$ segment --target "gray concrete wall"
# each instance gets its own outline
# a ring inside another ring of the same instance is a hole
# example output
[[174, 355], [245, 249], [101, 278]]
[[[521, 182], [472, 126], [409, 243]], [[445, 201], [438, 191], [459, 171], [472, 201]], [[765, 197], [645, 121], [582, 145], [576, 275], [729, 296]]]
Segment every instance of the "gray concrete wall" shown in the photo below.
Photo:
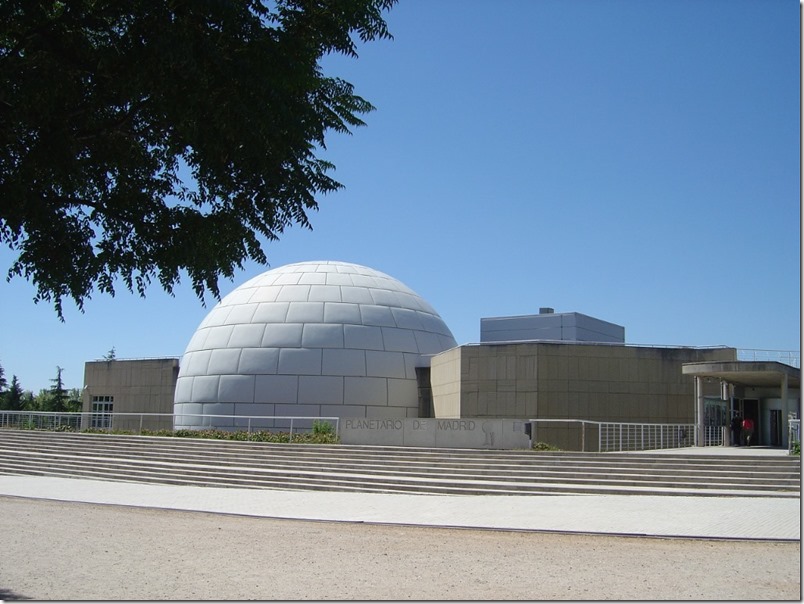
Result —
[[[113, 413], [148, 413], [173, 414], [173, 401], [178, 373], [179, 360], [174, 358], [132, 360], [92, 361], [85, 363], [83, 399], [83, 411], [91, 413], [93, 397], [113, 397]], [[146, 429], [171, 429], [173, 424], [172, 418], [146, 418], [141, 425]], [[140, 425], [140, 418], [116, 418], [114, 427], [120, 429], [138, 429]]]
[[[735, 360], [737, 350], [730, 348], [701, 349], [695, 348], [673, 348], [577, 343], [513, 343], [462, 346], [432, 358], [431, 377], [433, 388], [433, 405], [436, 417], [467, 418], [510, 417], [658, 423], [691, 423], [694, 419], [694, 384], [691, 376], [682, 375], [682, 363], [706, 360]], [[718, 396], [719, 384], [708, 384], [705, 394]]]
[[529, 449], [529, 439], [524, 430], [524, 422], [520, 420], [501, 419], [393, 419], [345, 418], [340, 421], [340, 441], [345, 444], [458, 448], [495, 449]]
[[431, 365], [431, 381], [433, 408], [436, 417], [445, 418], [461, 418], [461, 386], [463, 375], [463, 358], [467, 351], [467, 347], [462, 346], [454, 348], [432, 357], [430, 361]]

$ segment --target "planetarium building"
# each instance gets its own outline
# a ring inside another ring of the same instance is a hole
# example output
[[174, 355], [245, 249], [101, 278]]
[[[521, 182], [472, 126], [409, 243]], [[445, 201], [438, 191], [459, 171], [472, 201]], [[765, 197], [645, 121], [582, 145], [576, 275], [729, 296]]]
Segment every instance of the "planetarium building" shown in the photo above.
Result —
[[[181, 359], [173, 358], [89, 361], [85, 365], [84, 411], [91, 412], [92, 427], [171, 429], [211, 427], [226, 429], [286, 429], [293, 420], [297, 429], [309, 429], [317, 418], [340, 418], [341, 438], [350, 425], [370, 426], [412, 424], [414, 430], [433, 423], [416, 420], [508, 419], [543, 423], [538, 437], [568, 451], [584, 446], [578, 422], [611, 422], [668, 425], [693, 424], [718, 434], [733, 414], [755, 419], [759, 444], [786, 446], [789, 419], [800, 415], [800, 368], [782, 363], [738, 361], [737, 349], [725, 346], [699, 347], [626, 344], [624, 327], [579, 313], [541, 308], [538, 315], [481, 318], [480, 343], [459, 345], [434, 308], [404, 284], [382, 272], [353, 263], [321, 261], [286, 265], [264, 273], [237, 287], [209, 312], [193, 334]], [[394, 443], [392, 436], [379, 430], [371, 442]]]
[[174, 409], [176, 427], [214, 426], [221, 427], [242, 423], [236, 416], [275, 416], [404, 418], [418, 416], [420, 407], [417, 371], [428, 366], [430, 356], [457, 346], [454, 337], [433, 307], [403, 283], [381, 272], [356, 264], [323, 261], [295, 263], [265, 272], [235, 289], [210, 311], [192, 337], [181, 360], [175, 392]]

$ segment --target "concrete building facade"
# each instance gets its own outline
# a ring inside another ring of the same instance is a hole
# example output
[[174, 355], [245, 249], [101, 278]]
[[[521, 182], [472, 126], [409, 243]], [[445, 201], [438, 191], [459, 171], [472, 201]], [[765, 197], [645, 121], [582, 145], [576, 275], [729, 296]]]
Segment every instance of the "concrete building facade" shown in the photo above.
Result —
[[[430, 375], [434, 416], [441, 418], [502, 418], [553, 419], [672, 424], [695, 423], [695, 381], [682, 373], [683, 364], [692, 362], [736, 360], [736, 350], [732, 348], [696, 348], [654, 347], [576, 342], [520, 342], [464, 345], [434, 356], [431, 361]], [[543, 429], [539, 438], [563, 448], [571, 448], [577, 445], [578, 425], [555, 425]], [[714, 397], [720, 393], [719, 384], [706, 384], [708, 394]]]
[[[179, 358], [155, 358], [150, 359], [116, 360], [98, 360], [85, 362], [82, 410], [87, 414], [89, 425], [85, 427], [107, 428], [112, 427], [123, 430], [142, 428], [151, 429], [173, 429], [173, 402], [179, 370]], [[120, 414], [139, 414], [171, 414], [160, 417], [134, 416], [128, 418]], [[112, 416], [115, 424], [111, 426]]]

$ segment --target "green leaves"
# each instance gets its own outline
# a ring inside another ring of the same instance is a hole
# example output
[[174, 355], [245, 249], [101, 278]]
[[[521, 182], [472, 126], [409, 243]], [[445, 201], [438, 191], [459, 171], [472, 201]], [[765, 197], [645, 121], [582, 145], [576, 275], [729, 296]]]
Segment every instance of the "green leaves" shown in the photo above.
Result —
[[342, 186], [328, 175], [334, 167], [314, 154], [325, 147], [328, 132], [351, 132], [373, 108], [344, 80], [324, 75], [318, 61], [330, 51], [356, 56], [355, 35], [364, 41], [390, 37], [382, 15], [396, 0], [205, 1], [131, 0], [116, 2], [81, 1], [62, 3], [9, 0], [0, 9], [0, 242], [19, 253], [8, 274], [32, 280], [37, 289], [36, 300], [50, 301], [62, 318], [62, 299], [71, 298], [79, 308], [95, 289], [112, 295], [117, 278], [142, 296], [154, 278], [170, 293], [185, 273], [201, 301], [208, 292], [218, 297], [218, 276], [230, 276], [248, 260], [268, 262], [259, 239], [276, 240], [290, 224], [310, 228], [308, 212], [317, 209], [319, 197]]

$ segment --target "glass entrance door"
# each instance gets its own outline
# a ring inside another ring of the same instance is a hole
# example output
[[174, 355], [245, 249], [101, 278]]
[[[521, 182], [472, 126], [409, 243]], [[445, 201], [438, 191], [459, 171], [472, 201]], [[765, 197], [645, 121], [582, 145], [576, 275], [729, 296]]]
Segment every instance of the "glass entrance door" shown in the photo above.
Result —
[[770, 446], [782, 446], [782, 414], [781, 410], [775, 409], [770, 409]]

